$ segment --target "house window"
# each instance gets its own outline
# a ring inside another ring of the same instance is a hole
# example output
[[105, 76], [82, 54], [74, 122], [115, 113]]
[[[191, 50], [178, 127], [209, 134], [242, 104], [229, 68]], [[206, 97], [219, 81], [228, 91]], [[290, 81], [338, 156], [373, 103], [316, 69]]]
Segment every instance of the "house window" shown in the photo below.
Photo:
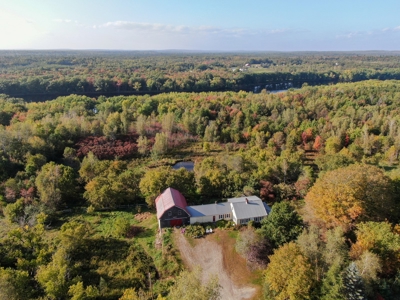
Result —
[[182, 215], [182, 211], [180, 209], [178, 212], [178, 215]]
[[172, 211], [168, 211], [168, 216], [172, 216]]

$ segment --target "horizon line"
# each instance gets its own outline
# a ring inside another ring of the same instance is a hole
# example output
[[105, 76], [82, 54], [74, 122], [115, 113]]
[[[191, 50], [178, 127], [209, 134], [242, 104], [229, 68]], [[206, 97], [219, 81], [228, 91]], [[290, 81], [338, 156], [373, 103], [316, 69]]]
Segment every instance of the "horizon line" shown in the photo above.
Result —
[[213, 53], [233, 53], [242, 52], [247, 53], [262, 52], [283, 53], [306, 52], [314, 52], [318, 53], [325, 52], [400, 52], [400, 49], [396, 50], [380, 50], [376, 49], [362, 50], [203, 50], [197, 49], [193, 50], [189, 49], [141, 49], [143, 50], [135, 49], [118, 49], [96, 48], [75, 49], [73, 48], [16, 48], [14, 49], [0, 49], [0, 51], [108, 51], [131, 52], [190, 52]]

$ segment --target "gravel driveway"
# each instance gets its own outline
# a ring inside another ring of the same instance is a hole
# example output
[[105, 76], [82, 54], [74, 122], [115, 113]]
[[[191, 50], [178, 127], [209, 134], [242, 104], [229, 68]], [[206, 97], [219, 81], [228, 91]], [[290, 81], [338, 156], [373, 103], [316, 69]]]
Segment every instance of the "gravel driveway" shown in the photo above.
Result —
[[212, 274], [217, 274], [219, 279], [219, 283], [222, 287], [221, 292], [221, 300], [232, 300], [251, 299], [256, 290], [254, 287], [246, 286], [239, 286], [235, 285], [224, 267], [223, 260], [223, 252], [221, 246], [211, 239], [211, 236], [196, 240], [195, 246], [191, 246], [183, 234], [176, 230], [175, 233], [175, 243], [181, 254], [181, 256], [186, 265], [191, 269], [197, 266], [200, 266], [202, 270], [202, 278], [205, 283]]

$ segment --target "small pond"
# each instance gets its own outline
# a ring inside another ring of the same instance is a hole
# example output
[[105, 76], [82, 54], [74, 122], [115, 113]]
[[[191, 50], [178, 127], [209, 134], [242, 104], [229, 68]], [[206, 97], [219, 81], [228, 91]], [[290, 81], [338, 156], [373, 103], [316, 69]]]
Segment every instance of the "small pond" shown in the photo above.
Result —
[[176, 170], [180, 168], [184, 168], [189, 171], [193, 171], [194, 166], [194, 162], [188, 161], [182, 161], [184, 162], [179, 162], [172, 166], [172, 168]]

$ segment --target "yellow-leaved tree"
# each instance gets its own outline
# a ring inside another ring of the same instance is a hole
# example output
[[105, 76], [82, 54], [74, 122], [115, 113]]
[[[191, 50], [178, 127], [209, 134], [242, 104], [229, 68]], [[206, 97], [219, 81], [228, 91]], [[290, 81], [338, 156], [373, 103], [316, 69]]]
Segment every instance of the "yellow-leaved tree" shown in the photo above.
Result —
[[[351, 259], [362, 261], [365, 257], [365, 253], [371, 253], [376, 255], [380, 258], [382, 269], [380, 273], [384, 276], [393, 276], [400, 269], [400, 236], [396, 231], [395, 227], [391, 224], [387, 222], [364, 222], [357, 225], [357, 230], [355, 231], [357, 238], [356, 243], [352, 244], [350, 253]], [[370, 268], [372, 264], [370, 262], [366, 264]]]
[[299, 246], [293, 242], [285, 244], [275, 251], [275, 252], [270, 258], [270, 262], [265, 272], [265, 278], [267, 290], [267, 293], [275, 299], [279, 300], [292, 299], [311, 299], [310, 292], [313, 286], [314, 271], [308, 259], [303, 255]]
[[327, 172], [320, 178], [316, 182], [305, 197], [306, 201], [306, 206], [317, 221], [322, 221], [327, 228], [333, 228], [341, 225], [344, 229], [350, 229], [353, 225], [362, 221], [381, 221], [391, 217], [395, 214], [396, 206], [392, 191], [392, 183], [389, 177], [384, 174], [382, 170], [375, 166], [359, 164], [354, 164], [346, 167]]

